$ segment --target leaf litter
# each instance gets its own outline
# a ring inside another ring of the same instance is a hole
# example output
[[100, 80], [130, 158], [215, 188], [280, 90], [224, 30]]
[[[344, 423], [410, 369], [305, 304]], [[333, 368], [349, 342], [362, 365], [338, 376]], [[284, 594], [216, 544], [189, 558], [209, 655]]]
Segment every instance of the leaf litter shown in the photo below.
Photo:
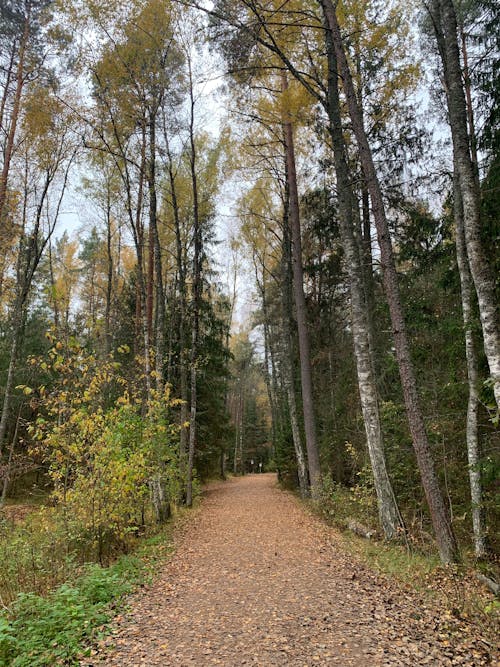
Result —
[[430, 605], [416, 592], [399, 587], [373, 571], [344, 550], [338, 533], [310, 514], [292, 495], [278, 488], [274, 474], [260, 474], [212, 484], [207, 488], [201, 510], [178, 532], [176, 553], [152, 582], [130, 598], [128, 612], [116, 619], [111, 636], [104, 638], [92, 656], [81, 663], [82, 667], [128, 667], [145, 665], [169, 667], [212, 666], [310, 667], [318, 665], [369, 667], [429, 665], [439, 667], [497, 665], [491, 644], [468, 630], [467, 624]]

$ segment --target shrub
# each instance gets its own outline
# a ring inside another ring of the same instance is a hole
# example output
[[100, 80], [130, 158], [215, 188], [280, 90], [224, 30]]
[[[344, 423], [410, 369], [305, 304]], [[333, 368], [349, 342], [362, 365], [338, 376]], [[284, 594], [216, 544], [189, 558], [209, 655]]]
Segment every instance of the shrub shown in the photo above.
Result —
[[88, 566], [84, 574], [73, 584], [63, 584], [45, 598], [33, 593], [20, 594], [13, 605], [10, 619], [0, 615], [0, 667], [35, 667], [78, 664], [78, 656], [95, 636], [99, 628], [106, 624], [112, 615], [112, 603], [116, 603], [142, 579], [143, 566], [139, 558], [123, 557], [107, 570], [97, 565]]
[[86, 352], [73, 341], [65, 347], [57, 342], [49, 352], [49, 360], [32, 360], [53, 374], [51, 391], [42, 386], [38, 391], [41, 411], [32, 432], [35, 443], [34, 452], [48, 467], [54, 487], [52, 498], [59, 508], [70, 551], [87, 549], [101, 563], [116, 552], [126, 551], [130, 536], [143, 529], [148, 521], [165, 519], [168, 515], [169, 502], [177, 499], [180, 492], [180, 483], [177, 447], [178, 427], [168, 421], [168, 411], [175, 402], [170, 399], [168, 387], [163, 393], [152, 392], [148, 401], [143, 397], [143, 386], [132, 386], [120, 373], [120, 364], [111, 356], [104, 360]]

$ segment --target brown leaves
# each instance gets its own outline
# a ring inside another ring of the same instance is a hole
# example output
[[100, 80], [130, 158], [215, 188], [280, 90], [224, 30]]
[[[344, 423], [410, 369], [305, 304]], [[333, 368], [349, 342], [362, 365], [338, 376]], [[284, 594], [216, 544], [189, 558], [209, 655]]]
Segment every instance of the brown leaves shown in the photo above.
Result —
[[362, 666], [419, 665], [478, 667], [491, 664], [490, 648], [478, 638], [468, 636], [453, 615], [444, 615], [441, 609], [426, 606], [416, 593], [397, 589], [344, 552], [335, 532], [307, 514], [293, 497], [277, 489], [273, 475], [255, 475], [212, 486], [199, 513], [184, 532], [175, 555], [151, 587], [133, 597], [130, 615], [117, 624], [117, 635], [111, 639], [115, 651], [101, 655], [103, 665], [120, 666], [148, 664], [177, 667], [220, 665], [231, 667], [243, 665], [310, 667], [316, 665]]

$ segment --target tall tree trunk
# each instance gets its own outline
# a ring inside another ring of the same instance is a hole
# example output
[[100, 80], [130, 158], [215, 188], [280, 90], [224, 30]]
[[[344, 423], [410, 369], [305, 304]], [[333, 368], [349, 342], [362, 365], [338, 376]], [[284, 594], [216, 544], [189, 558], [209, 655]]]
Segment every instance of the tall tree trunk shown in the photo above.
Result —
[[180, 420], [181, 424], [180, 437], [180, 465], [181, 473], [185, 473], [188, 436], [187, 426], [189, 405], [187, 361], [186, 356], [186, 288], [184, 255], [177, 192], [172, 158], [168, 141], [167, 131], [165, 126], [165, 136], [168, 164], [168, 170], [171, 199], [174, 221], [176, 245], [176, 258], [179, 287], [179, 329], [178, 333], [179, 349], [179, 366], [181, 403], [180, 410]]
[[54, 270], [52, 254], [52, 244], [50, 241], [48, 250], [49, 268], [49, 273], [50, 283], [52, 294], [52, 301], [54, 320], [54, 327], [57, 337], [59, 334], [59, 306], [57, 298], [56, 290], [56, 286], [54, 274]]
[[487, 551], [486, 534], [482, 496], [481, 474], [478, 466], [479, 462], [478, 419], [479, 398], [478, 391], [479, 376], [477, 354], [473, 331], [474, 313], [473, 285], [467, 258], [463, 217], [463, 209], [458, 174], [454, 173], [454, 215], [456, 230], [456, 253], [460, 279], [462, 308], [465, 338], [465, 345], [469, 394], [468, 399], [466, 425], [466, 436], [472, 509], [473, 532], [475, 548], [475, 552], [478, 557], [484, 557]]
[[164, 385], [164, 373], [165, 331], [165, 296], [163, 286], [162, 261], [161, 245], [158, 227], [157, 208], [156, 175], [156, 117], [152, 113], [149, 124], [149, 162], [148, 177], [149, 199], [149, 223], [153, 233], [156, 304], [155, 358], [156, 389], [160, 392]]
[[476, 178], [477, 187], [479, 184], [479, 168], [477, 152], [477, 141], [476, 137], [472, 99], [471, 83], [466, 36], [463, 24], [461, 24], [459, 29], [463, 62], [463, 77], [466, 100], [467, 112], [468, 128], [470, 140], [470, 149], [472, 164]]
[[7, 374], [4, 390], [4, 396], [0, 421], [0, 456], [2, 455], [3, 449], [3, 445], [7, 432], [8, 420], [10, 416], [18, 355], [22, 342], [24, 331], [25, 309], [25, 304], [20, 300], [16, 300], [14, 319], [12, 329], [12, 340], [10, 348], [9, 364]]
[[201, 296], [202, 292], [201, 286], [202, 236], [199, 208], [197, 170], [196, 158], [197, 159], [194, 129], [194, 122], [195, 102], [191, 67], [191, 63], [189, 60], [190, 124], [189, 132], [190, 136], [190, 164], [193, 204], [193, 235], [194, 255], [193, 260], [192, 331], [191, 342], [190, 397], [191, 403], [188, 457], [186, 503], [188, 507], [192, 505], [193, 475], [194, 459], [196, 442], [197, 410], [197, 372], [199, 331]]
[[[307, 323], [307, 313], [303, 280], [302, 251], [301, 231], [293, 134], [293, 127], [288, 114], [284, 111], [283, 125], [284, 143], [286, 159], [290, 222], [292, 242], [292, 260], [294, 295], [298, 333], [301, 380], [301, 388], [307, 456], [311, 493], [313, 498], [318, 496], [321, 479], [320, 461], [316, 437], [316, 426], [313, 399], [309, 333]], [[286, 74], [283, 70], [282, 77], [282, 91], [286, 91], [288, 86]]]
[[112, 345], [111, 318], [111, 308], [113, 292], [113, 280], [114, 270], [112, 246], [112, 226], [111, 213], [110, 184], [108, 180], [106, 194], [107, 198], [106, 205], [106, 248], [107, 270], [106, 296], [105, 307], [105, 352], [107, 355], [110, 353]]
[[272, 381], [272, 377], [270, 369], [270, 352], [269, 329], [269, 318], [266, 289], [264, 260], [262, 260], [262, 277], [260, 280], [258, 273], [257, 259], [254, 257], [256, 283], [261, 295], [263, 316], [264, 348], [264, 375], [269, 404], [271, 413], [272, 449], [272, 454], [273, 458], [276, 449], [277, 435], [277, 424], [278, 418], [276, 404], [276, 398], [273, 391]]
[[[144, 227], [142, 219], [144, 180], [146, 165], [146, 132], [145, 123], [143, 123], [142, 130], [141, 155], [137, 201], [134, 217], [132, 206], [132, 194], [130, 188], [130, 183], [126, 180], [127, 192], [127, 197], [130, 221], [134, 236], [137, 261], [137, 277], [139, 288], [139, 304], [140, 310], [141, 332], [144, 360], [145, 390], [146, 400], [149, 400], [151, 391], [151, 378], [150, 347], [151, 343], [148, 308], [148, 289], [147, 285], [150, 281], [146, 279], [145, 271], [144, 232]], [[148, 266], [152, 266], [151, 261]]]
[[14, 64], [16, 56], [17, 48], [17, 44], [15, 41], [12, 45], [8, 64], [5, 69], [5, 81], [2, 94], [2, 98], [0, 102], [0, 127], [4, 128], [4, 116], [9, 95], [10, 84], [14, 73]]
[[408, 420], [414, 448], [442, 562], [450, 562], [457, 559], [458, 551], [447, 507], [440, 489], [432, 458], [418, 395], [415, 375], [411, 358], [399, 290], [398, 280], [389, 229], [382, 194], [371, 151], [357, 102], [351, 74], [344, 47], [334, 6], [331, 0], [318, 0], [324, 12], [327, 27], [331, 32], [340, 75], [346, 97], [347, 105], [359, 151], [361, 164], [367, 181], [380, 249], [384, 283], [390, 314], [396, 351]]
[[26, 52], [30, 31], [30, 6], [28, 2], [27, 7], [27, 12], [24, 23], [23, 33], [20, 43], [16, 77], [16, 85], [10, 123], [4, 156], [4, 160], [0, 177], [0, 230], [4, 230], [5, 207], [7, 194], [8, 178], [13, 152], [18, 120], [19, 116], [22, 91], [24, 85], [25, 75], [24, 69]]
[[[148, 338], [150, 346], [151, 346], [153, 338], [153, 326], [154, 304], [154, 248], [155, 244], [154, 237], [154, 231], [150, 221], [148, 232], [148, 254], [147, 261], [146, 284], [146, 307], [147, 329]], [[151, 356], [151, 350], [149, 347], [148, 352], [148, 356]]]
[[307, 466], [304, 454], [298, 414], [296, 392], [293, 371], [295, 364], [292, 328], [292, 285], [293, 281], [292, 274], [292, 251], [289, 225], [288, 204], [288, 188], [286, 188], [285, 207], [283, 218], [282, 249], [282, 306], [283, 348], [282, 371], [287, 399], [294, 448], [296, 460], [300, 493], [303, 498], [308, 496], [308, 483]]
[[463, 203], [465, 240], [470, 269], [477, 295], [485, 351], [493, 384], [494, 394], [498, 410], [500, 408], [500, 329], [495, 287], [495, 278], [481, 241], [480, 200], [475, 168], [471, 157], [469, 136], [467, 126], [467, 110], [464, 92], [457, 33], [457, 20], [453, 0], [433, 0], [431, 10], [440, 56], [442, 61], [447, 101], [449, 122], [451, 130], [454, 157]]
[[352, 329], [358, 381], [358, 385], [369, 453], [378, 503], [379, 519], [386, 538], [391, 539], [404, 529], [403, 522], [397, 504], [386, 466], [379, 410], [379, 402], [373, 361], [372, 338], [370, 334], [370, 321], [365, 297], [363, 268], [360, 261], [361, 256], [354, 232], [354, 196], [350, 181], [341, 118], [337, 73], [337, 64], [331, 34], [327, 32], [326, 37], [328, 60], [328, 90], [329, 126], [333, 149], [336, 175], [340, 233], [345, 256], [345, 264], [348, 276], [351, 303]]
[[243, 451], [244, 423], [245, 391], [245, 368], [242, 366], [239, 382], [239, 392], [236, 405], [235, 420], [236, 427], [235, 432], [235, 441], [233, 467], [233, 472], [235, 475], [239, 473], [243, 475], [243, 459], [242, 461]]

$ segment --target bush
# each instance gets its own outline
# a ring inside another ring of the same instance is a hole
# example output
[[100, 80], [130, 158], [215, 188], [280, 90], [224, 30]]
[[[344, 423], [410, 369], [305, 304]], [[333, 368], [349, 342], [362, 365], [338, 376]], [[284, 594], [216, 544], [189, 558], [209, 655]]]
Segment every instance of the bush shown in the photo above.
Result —
[[85, 573], [73, 584], [64, 584], [45, 598], [33, 593], [21, 594], [13, 605], [10, 620], [4, 616], [0, 617], [0, 667], [35, 667], [78, 664], [78, 656], [97, 634], [99, 628], [106, 624], [112, 615], [112, 605], [132, 590], [142, 578], [144, 568], [139, 558], [123, 557], [109, 568], [105, 569], [97, 565], [88, 566]]
[[[54, 373], [50, 392], [44, 386], [38, 389], [41, 410], [35, 426], [31, 431], [36, 444], [32, 451], [48, 466], [54, 489], [52, 498], [60, 510], [59, 514], [70, 550], [85, 551], [102, 563], [118, 552], [127, 551], [130, 534], [137, 534], [149, 522], [168, 518], [170, 501], [177, 501], [181, 484], [177, 454], [178, 426], [168, 422], [168, 411], [175, 402], [170, 399], [168, 387], [164, 393], [152, 392], [148, 401], [144, 399], [142, 386], [133, 387], [119, 374], [120, 366], [112, 357], [103, 360], [88, 354], [73, 341], [65, 347], [57, 342], [49, 353], [49, 360], [32, 360]], [[30, 388], [24, 387], [23, 391], [33, 392]]]

